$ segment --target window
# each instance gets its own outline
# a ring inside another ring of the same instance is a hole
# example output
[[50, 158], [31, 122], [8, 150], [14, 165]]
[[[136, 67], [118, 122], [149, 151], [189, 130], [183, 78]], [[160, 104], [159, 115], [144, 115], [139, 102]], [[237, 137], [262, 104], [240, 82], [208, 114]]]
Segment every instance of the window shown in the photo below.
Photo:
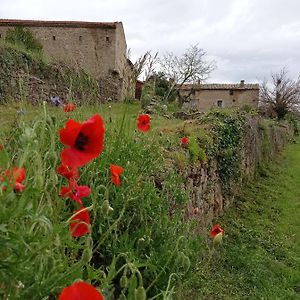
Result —
[[229, 91], [230, 95], [233, 95], [235, 93], [233, 92], [235, 91], [231, 90]]
[[2, 34], [0, 32], [0, 38], [2, 38]]
[[106, 41], [109, 42], [110, 40], [109, 36], [106, 36]]
[[56, 36], [52, 36], [52, 39], [55, 40], [56, 40]]
[[219, 107], [223, 107], [223, 100], [217, 100], [217, 106]]
[[79, 41], [82, 41], [82, 36], [79, 36]]
[[234, 100], [233, 98], [232, 102], [236, 102], [235, 98]]

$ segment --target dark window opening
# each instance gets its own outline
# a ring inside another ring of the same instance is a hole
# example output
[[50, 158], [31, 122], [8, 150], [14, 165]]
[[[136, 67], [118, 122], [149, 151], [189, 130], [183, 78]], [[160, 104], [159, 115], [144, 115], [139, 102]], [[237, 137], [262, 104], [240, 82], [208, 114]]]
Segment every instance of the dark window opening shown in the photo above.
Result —
[[234, 99], [231, 101], [236, 102], [236, 100]]
[[82, 36], [79, 36], [79, 41], [82, 41]]
[[110, 40], [109, 36], [106, 36], [106, 41], [109, 42]]
[[52, 36], [52, 39], [55, 40], [56, 40], [56, 36]]
[[256, 102], [256, 99], [253, 99], [253, 102]]
[[217, 103], [218, 108], [219, 107], [223, 107], [223, 100], [218, 100]]
[[230, 95], [233, 95], [235, 93], [233, 92], [235, 91], [231, 90], [229, 91]]
[[2, 34], [0, 32], [0, 38], [2, 38]]

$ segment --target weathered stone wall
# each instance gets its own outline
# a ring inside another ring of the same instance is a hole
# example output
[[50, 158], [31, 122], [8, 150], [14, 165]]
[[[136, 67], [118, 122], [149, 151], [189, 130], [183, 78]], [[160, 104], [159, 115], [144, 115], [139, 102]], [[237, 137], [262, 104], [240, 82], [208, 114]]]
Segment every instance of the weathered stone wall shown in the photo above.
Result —
[[96, 80], [92, 78], [87, 74], [83, 72], [62, 64], [49, 64], [41, 60], [36, 59], [28, 54], [22, 52], [10, 47], [0, 47], [0, 104], [10, 100], [16, 101], [23, 100], [33, 103], [37, 103], [43, 101], [50, 101], [52, 97], [59, 97], [61, 101], [65, 102], [70, 101], [83, 102], [81, 103], [95, 102], [95, 99], [99, 99], [99, 86]]
[[7, 30], [15, 27], [13, 26], [21, 26], [30, 30], [37, 39], [41, 42], [45, 56], [52, 62], [63, 62], [69, 64], [73, 68], [82, 69], [89, 73], [97, 79], [103, 87], [100, 91], [101, 102], [109, 98], [115, 101], [123, 100], [127, 89], [129, 70], [126, 55], [127, 48], [125, 36], [122, 23], [118, 22], [112, 23], [72, 22], [27, 21], [3, 22], [0, 21], [0, 38], [4, 41]]
[[[218, 107], [218, 101], [222, 101], [222, 107], [229, 108], [240, 107], [244, 105], [249, 105], [250, 107], [257, 108], [258, 106], [259, 90], [242, 89], [238, 90], [238, 89], [233, 90], [225, 89], [224, 90], [220, 89], [212, 90], [214, 89], [200, 89], [195, 91], [195, 93], [190, 96], [190, 101], [185, 103], [184, 108], [197, 109], [204, 112], [214, 108]], [[181, 91], [180, 93], [183, 95], [188, 95], [189, 91]]]
[[257, 108], [258, 102], [258, 90], [233, 90], [230, 96], [230, 90], [200, 90], [195, 92], [195, 104], [200, 111], [206, 111], [214, 107], [217, 107], [217, 101], [219, 100], [223, 101], [223, 107], [240, 107], [243, 105], [248, 105], [254, 108]]
[[243, 138], [243, 144], [241, 152], [241, 165], [240, 163], [241, 176], [231, 187], [230, 195], [224, 196], [216, 159], [210, 159], [208, 163], [204, 163], [198, 162], [181, 171], [185, 179], [185, 183], [183, 187], [186, 189], [190, 199], [188, 203], [186, 212], [187, 218], [194, 218], [198, 221], [199, 229], [210, 226], [214, 219], [221, 215], [224, 209], [233, 203], [235, 193], [242, 187], [242, 183], [253, 177], [259, 164], [267, 161], [274, 160], [276, 156], [282, 149], [287, 142], [293, 138], [293, 130], [291, 126], [287, 124], [275, 125], [262, 122], [259, 118], [249, 118], [246, 123], [245, 134]]

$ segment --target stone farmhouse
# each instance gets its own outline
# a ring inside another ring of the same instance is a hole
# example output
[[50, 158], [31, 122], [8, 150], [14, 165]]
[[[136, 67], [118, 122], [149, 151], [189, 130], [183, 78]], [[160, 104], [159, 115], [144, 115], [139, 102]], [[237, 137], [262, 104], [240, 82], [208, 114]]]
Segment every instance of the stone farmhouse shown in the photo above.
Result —
[[96, 22], [58, 21], [15, 20], [0, 19], [0, 40], [5, 38], [7, 30], [19, 26], [29, 29], [37, 39], [41, 42], [45, 56], [52, 62], [62, 61], [75, 67], [80, 67], [92, 75], [98, 80], [101, 98], [105, 100], [109, 98], [115, 101], [119, 101], [123, 100], [132, 83], [130, 83], [130, 76], [133, 69], [133, 65], [127, 58], [127, 46], [123, 26], [121, 22], [106, 22], [102, 23]]
[[194, 84], [196, 85], [188, 84], [184, 85], [178, 89], [179, 95], [185, 99], [184, 103], [184, 107], [191, 109], [196, 109], [200, 111], [207, 111], [215, 107], [240, 107], [244, 105], [248, 105], [254, 108], [258, 108], [259, 90], [259, 84], [245, 84], [244, 80], [241, 80], [241, 82], [237, 84]]

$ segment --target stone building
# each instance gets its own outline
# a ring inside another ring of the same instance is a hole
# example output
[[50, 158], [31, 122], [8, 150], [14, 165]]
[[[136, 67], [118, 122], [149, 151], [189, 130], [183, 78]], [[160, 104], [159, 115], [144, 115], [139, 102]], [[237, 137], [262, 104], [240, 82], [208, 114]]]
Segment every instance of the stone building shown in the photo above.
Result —
[[[0, 41], [5, 39], [6, 30], [19, 26], [29, 29], [37, 39], [41, 42], [45, 56], [51, 61], [55, 62], [59, 61], [63, 61], [75, 67], [80, 67], [98, 79], [101, 97], [104, 101], [108, 98], [117, 101], [123, 100], [129, 88], [130, 80], [130, 74], [132, 71], [132, 63], [126, 58], [127, 48], [123, 26], [121, 22], [107, 22], [103, 23], [95, 22], [59, 21], [12, 20], [0, 19]], [[134, 87], [131, 88], [133, 93]]]
[[183, 85], [179, 90], [179, 94], [182, 98], [184, 103], [184, 108], [196, 109], [202, 111], [206, 111], [212, 108], [217, 107], [240, 107], [244, 105], [248, 105], [254, 108], [258, 108], [259, 88], [259, 84], [245, 84], [244, 80], [241, 80], [241, 82], [237, 84], [187, 84]]

